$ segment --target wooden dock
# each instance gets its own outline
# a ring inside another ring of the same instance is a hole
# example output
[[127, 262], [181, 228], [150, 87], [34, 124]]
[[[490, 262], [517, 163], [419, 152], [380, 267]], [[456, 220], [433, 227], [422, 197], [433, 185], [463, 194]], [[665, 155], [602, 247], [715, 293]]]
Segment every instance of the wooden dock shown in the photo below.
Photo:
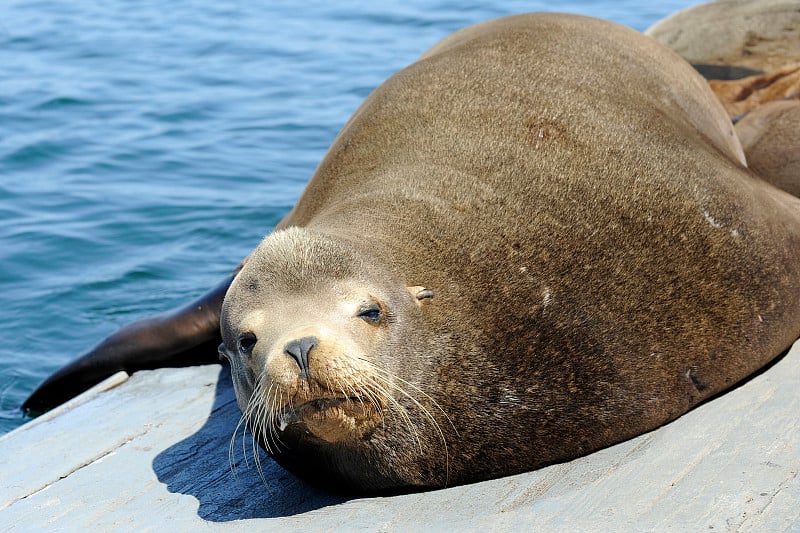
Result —
[[316, 490], [296, 479], [260, 453], [260, 466], [253, 461], [252, 443], [239, 433], [233, 447], [233, 465], [229, 459], [229, 446], [239, 417], [228, 370], [220, 365], [141, 372], [128, 378], [124, 374], [0, 439], [0, 531], [281, 531], [590, 531], [800, 531], [800, 342], [783, 359], [761, 375], [662, 428], [632, 440], [579, 459], [526, 474], [450, 489], [390, 497], [348, 499]]

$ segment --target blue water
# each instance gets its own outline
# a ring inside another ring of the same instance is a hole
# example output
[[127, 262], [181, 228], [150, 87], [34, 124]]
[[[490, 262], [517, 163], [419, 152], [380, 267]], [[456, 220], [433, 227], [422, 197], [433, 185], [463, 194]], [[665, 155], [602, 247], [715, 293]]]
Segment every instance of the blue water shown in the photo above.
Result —
[[307, 1], [303, 3], [205, 0], [109, 1], [2, 0], [0, 8], [0, 339], [0, 435], [25, 422], [18, 406], [42, 379], [119, 327], [135, 319], [182, 304], [211, 287], [245, 256], [291, 207], [342, 124], [374, 87], [450, 32], [478, 21], [526, 11], [558, 10], [607, 18], [641, 30], [668, 14], [695, 2], [687, 0], [642, 3], [630, 0], [592, 2], [494, 1], [492, 7], [464, 0], [356, 2]]

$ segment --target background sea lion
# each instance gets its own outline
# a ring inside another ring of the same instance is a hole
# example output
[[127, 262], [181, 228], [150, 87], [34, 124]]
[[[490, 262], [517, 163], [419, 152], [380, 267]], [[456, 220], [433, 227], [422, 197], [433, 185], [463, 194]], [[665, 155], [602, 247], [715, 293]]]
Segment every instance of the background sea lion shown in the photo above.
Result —
[[344, 127], [293, 211], [250, 257], [226, 294], [222, 322], [225, 355], [232, 361], [238, 400], [258, 437], [284, 465], [314, 481], [360, 490], [389, 490], [463, 483], [522, 471], [581, 455], [657, 427], [750, 374], [788, 347], [800, 331], [799, 201], [748, 173], [731, 124], [702, 78], [674, 54], [635, 32], [610, 23], [567, 15], [528, 15], [497, 20], [458, 32], [377, 89]]
[[[733, 120], [750, 168], [766, 180], [795, 195], [800, 194], [800, 134], [797, 108], [800, 97], [800, 1], [738, 0], [734, 1], [718, 1], [693, 7], [668, 17], [652, 26], [646, 33], [673, 49], [689, 61], [709, 63], [698, 68], [709, 80], [709, 85]], [[730, 74], [741, 73], [742, 65], [768, 72], [753, 72], [734, 80]]]
[[795, 0], [719, 0], [686, 9], [669, 16], [650, 27], [645, 33], [672, 49], [697, 67], [710, 82], [711, 87], [731, 117], [738, 117], [766, 102], [800, 95], [800, 4]]
[[717, 0], [688, 8], [675, 13], [654, 24], [645, 33], [672, 49], [692, 63], [747, 67], [761, 71], [776, 70], [791, 62], [798, 60], [796, 52], [800, 47], [800, 6], [796, 0]]
[[762, 105], [749, 113], [734, 126], [746, 154], [749, 168], [774, 185], [795, 195], [800, 197], [800, 100], [793, 99], [775, 101]]

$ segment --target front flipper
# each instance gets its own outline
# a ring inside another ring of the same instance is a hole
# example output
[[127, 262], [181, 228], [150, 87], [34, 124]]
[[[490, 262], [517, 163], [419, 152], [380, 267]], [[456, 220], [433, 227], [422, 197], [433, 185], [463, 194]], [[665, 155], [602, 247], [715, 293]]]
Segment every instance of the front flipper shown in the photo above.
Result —
[[221, 340], [219, 322], [221, 307], [226, 293], [236, 273], [235, 272], [220, 284], [189, 305], [176, 310], [137, 321], [124, 327], [104, 340], [92, 350], [48, 377], [28, 398], [21, 406], [24, 411], [31, 414], [38, 414], [53, 408], [70, 399], [117, 372], [123, 370], [129, 373], [139, 370], [163, 367], [181, 367], [218, 361], [218, 346]]

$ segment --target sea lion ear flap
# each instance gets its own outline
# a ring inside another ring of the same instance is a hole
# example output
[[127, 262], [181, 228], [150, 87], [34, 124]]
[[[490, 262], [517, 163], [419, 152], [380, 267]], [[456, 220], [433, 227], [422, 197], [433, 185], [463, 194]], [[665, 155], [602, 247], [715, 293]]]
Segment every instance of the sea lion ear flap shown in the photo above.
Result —
[[430, 289], [420, 286], [414, 286], [410, 287], [407, 287], [407, 289], [413, 298], [415, 299], [418, 306], [421, 306], [428, 301], [434, 297], [434, 292]]

